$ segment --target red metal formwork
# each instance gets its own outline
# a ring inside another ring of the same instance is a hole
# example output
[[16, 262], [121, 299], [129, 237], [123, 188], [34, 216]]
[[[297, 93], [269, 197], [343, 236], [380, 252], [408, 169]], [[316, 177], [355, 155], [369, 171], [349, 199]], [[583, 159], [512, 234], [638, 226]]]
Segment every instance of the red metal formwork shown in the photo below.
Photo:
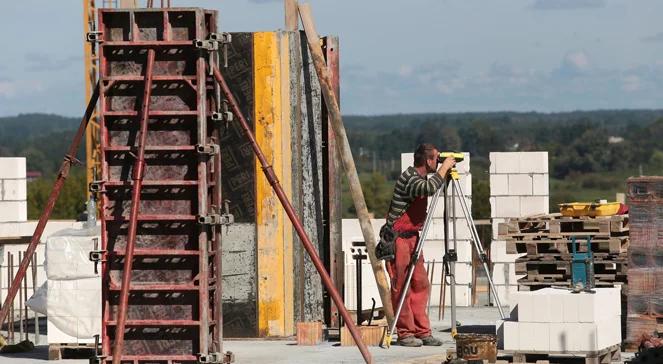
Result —
[[[214, 89], [206, 74], [207, 61], [218, 62], [216, 52], [206, 52], [196, 47], [194, 40], [204, 40], [216, 33], [217, 12], [194, 8], [173, 8], [169, 9], [99, 9], [100, 71], [100, 115], [102, 163], [101, 180], [97, 185], [101, 199], [103, 298], [102, 355], [105, 361], [115, 363], [194, 363], [213, 360], [214, 354], [222, 354], [221, 287], [221, 227], [218, 223], [221, 212], [221, 164], [218, 145], [221, 132], [219, 122], [210, 120], [211, 113], [218, 110]], [[127, 295], [126, 316], [120, 315], [123, 270], [126, 256], [134, 255]], [[139, 201], [131, 196], [134, 184], [139, 188]], [[144, 164], [141, 160], [141, 140], [144, 141]], [[141, 126], [147, 129], [146, 135], [141, 137]], [[154, 62], [148, 62], [150, 53], [154, 55]], [[135, 229], [130, 225], [135, 215]]]

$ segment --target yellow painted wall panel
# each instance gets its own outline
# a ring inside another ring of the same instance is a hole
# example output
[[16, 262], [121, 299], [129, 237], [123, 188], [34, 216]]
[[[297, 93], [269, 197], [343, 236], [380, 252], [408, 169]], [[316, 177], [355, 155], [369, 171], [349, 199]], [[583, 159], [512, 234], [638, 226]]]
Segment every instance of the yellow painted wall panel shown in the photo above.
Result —
[[[260, 337], [279, 336], [289, 336], [294, 334], [292, 248], [292, 228], [284, 212], [276, 195], [262, 172], [260, 163], [256, 160], [257, 177], [256, 182], [256, 210], [258, 289], [258, 332]], [[290, 133], [289, 86], [289, 65], [288, 36], [282, 33], [268, 32], [254, 33], [254, 93], [255, 133], [257, 141], [285, 191], [287, 197], [292, 198]]]

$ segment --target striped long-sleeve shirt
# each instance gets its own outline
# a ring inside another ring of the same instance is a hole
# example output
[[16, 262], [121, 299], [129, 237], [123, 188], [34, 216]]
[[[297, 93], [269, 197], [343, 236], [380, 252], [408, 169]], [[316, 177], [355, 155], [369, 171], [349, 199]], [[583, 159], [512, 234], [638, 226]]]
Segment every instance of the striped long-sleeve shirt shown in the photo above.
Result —
[[422, 196], [431, 196], [435, 194], [438, 189], [444, 185], [444, 179], [438, 173], [434, 173], [429, 179], [421, 176], [414, 167], [409, 167], [400, 175], [396, 183], [387, 218], [387, 225], [392, 226], [397, 219], [403, 215], [415, 198]]

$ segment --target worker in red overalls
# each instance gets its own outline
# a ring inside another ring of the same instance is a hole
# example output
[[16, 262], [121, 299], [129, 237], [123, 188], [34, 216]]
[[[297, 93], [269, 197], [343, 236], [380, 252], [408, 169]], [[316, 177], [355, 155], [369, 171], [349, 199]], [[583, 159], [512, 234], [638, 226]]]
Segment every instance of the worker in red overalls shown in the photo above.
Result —
[[[396, 235], [394, 247], [394, 259], [386, 262], [387, 270], [391, 278], [391, 293], [393, 308], [397, 307], [407, 274], [407, 269], [419, 237], [419, 232], [425, 221], [427, 211], [427, 197], [435, 194], [437, 190], [445, 185], [445, 178], [455, 163], [454, 158], [446, 158], [438, 168], [438, 161], [439, 151], [431, 144], [422, 144], [417, 147], [414, 156], [414, 166], [408, 168], [402, 173], [397, 181], [388, 214], [386, 226], [390, 227]], [[425, 309], [428, 299], [430, 283], [424, 267], [424, 259], [422, 254], [416, 264], [409, 291], [404, 303], [396, 325], [399, 345], [412, 347], [427, 346], [440, 346], [442, 342], [432, 336], [429, 319]], [[428, 174], [432, 176], [427, 178]]]

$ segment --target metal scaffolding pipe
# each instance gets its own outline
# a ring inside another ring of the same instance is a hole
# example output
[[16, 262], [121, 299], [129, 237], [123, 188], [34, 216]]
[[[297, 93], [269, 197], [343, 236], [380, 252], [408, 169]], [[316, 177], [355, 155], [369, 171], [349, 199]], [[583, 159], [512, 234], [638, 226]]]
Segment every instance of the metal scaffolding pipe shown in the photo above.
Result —
[[115, 337], [112, 360], [112, 364], [120, 364], [124, 345], [124, 334], [126, 323], [128, 303], [137, 227], [137, 222], [140, 204], [140, 196], [143, 178], [145, 163], [145, 145], [147, 142], [147, 130], [149, 119], [149, 108], [152, 85], [152, 74], [155, 57], [155, 49], [148, 48], [143, 97], [141, 107], [140, 134], [137, 147], [138, 149], [132, 175], [133, 184], [130, 215], [127, 240], [125, 251], [124, 263], [117, 316], [116, 321]]
[[340, 313], [346, 324], [366, 363], [372, 363], [372, 357], [368, 349], [355, 325], [331, 279], [317, 253], [311, 241], [307, 235], [301, 222], [297, 216], [295, 210], [285, 194], [275, 173], [272, 167], [267, 161], [248, 124], [223, 76], [217, 67], [213, 66], [213, 76], [219, 85], [231, 108], [234, 115], [239, 119], [240, 125], [261, 165], [264, 173], [266, 177], [279, 199], [283, 207], [299, 237], [305, 249], [309, 255], [332, 299], [338, 308]]

